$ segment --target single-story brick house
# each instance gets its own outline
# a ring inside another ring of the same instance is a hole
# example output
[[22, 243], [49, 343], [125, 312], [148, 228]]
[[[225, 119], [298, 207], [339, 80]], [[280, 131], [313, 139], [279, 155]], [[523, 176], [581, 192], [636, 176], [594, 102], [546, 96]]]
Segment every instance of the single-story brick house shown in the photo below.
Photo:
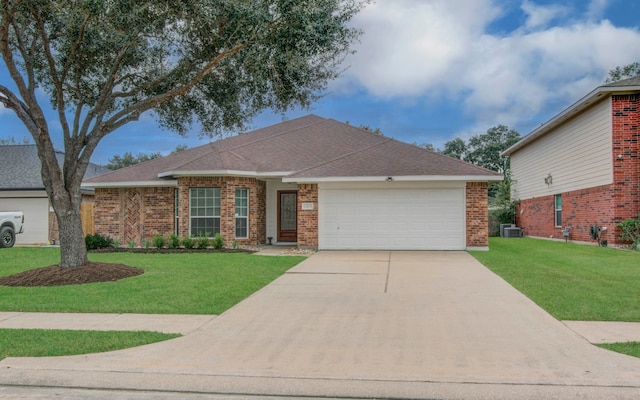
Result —
[[148, 241], [155, 234], [176, 233], [181, 236], [220, 232], [227, 244], [297, 243], [299, 247], [314, 247], [322, 249], [409, 249], [458, 250], [488, 247], [488, 221], [487, 190], [488, 182], [501, 180], [502, 176], [494, 172], [359, 128], [313, 115], [309, 115], [125, 168], [85, 181], [82, 185], [95, 188], [96, 201], [95, 232], [118, 238], [120, 243]]
[[513, 182], [512, 187], [512, 198], [520, 201], [516, 223], [523, 228], [526, 236], [563, 238], [562, 229], [569, 227], [570, 239], [580, 241], [591, 241], [591, 225], [601, 227], [599, 241], [606, 240], [614, 245], [622, 242], [616, 233], [616, 225], [623, 220], [637, 216], [640, 212], [640, 163], [638, 158], [639, 122], [638, 102], [640, 91], [640, 78], [633, 78], [598, 87], [578, 101], [535, 130], [503, 153], [510, 156]]

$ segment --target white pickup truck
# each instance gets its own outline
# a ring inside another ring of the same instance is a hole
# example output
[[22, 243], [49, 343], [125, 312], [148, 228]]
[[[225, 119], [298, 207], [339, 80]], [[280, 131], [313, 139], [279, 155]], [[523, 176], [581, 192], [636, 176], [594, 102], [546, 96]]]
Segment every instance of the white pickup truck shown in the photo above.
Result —
[[10, 212], [0, 212], [0, 248], [11, 248], [15, 243], [16, 238], [15, 235], [18, 234], [23, 233], [24, 225], [24, 216], [23, 212], [17, 211], [12, 211]]

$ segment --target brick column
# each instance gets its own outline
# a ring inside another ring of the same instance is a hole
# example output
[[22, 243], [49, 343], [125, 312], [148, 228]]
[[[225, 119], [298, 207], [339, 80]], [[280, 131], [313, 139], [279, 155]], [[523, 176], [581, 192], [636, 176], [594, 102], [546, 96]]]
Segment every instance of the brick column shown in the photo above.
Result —
[[466, 187], [466, 247], [488, 247], [488, 182], [467, 182]]
[[[640, 164], [638, 156], [638, 142], [640, 138], [638, 130], [639, 123], [638, 108], [638, 94], [631, 94], [627, 95], [612, 95], [612, 136], [613, 178], [614, 217], [613, 222], [617, 224], [629, 218], [636, 218], [640, 212], [640, 200], [638, 196], [640, 189]], [[614, 243], [618, 243], [617, 234], [615, 239], [609, 236]]]
[[[299, 247], [318, 247], [318, 184], [298, 184], [297, 207], [298, 212], [297, 221], [297, 243]], [[308, 203], [313, 204], [313, 210], [302, 210], [302, 203]]]

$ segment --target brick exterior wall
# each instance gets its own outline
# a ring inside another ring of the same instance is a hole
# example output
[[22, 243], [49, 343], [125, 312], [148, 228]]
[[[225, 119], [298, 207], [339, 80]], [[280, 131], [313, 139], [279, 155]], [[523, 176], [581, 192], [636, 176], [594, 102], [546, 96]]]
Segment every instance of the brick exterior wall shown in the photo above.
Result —
[[174, 216], [175, 198], [175, 188], [169, 187], [152, 187], [148, 188], [95, 188], [95, 232], [116, 239], [123, 245], [133, 240], [137, 245], [142, 245], [146, 239], [150, 241], [154, 234], [161, 234], [166, 236], [174, 232], [175, 226]]
[[[204, 187], [220, 188], [221, 204], [220, 226], [221, 234], [225, 240], [225, 246], [231, 246], [235, 242], [246, 245], [266, 244], [266, 183], [254, 178], [232, 177], [184, 177], [178, 179], [179, 203], [179, 236], [187, 236], [190, 230], [189, 211], [189, 194], [191, 188]], [[249, 237], [245, 239], [235, 239], [235, 191], [239, 188], [249, 188]]]
[[488, 240], [488, 182], [466, 182], [466, 247], [486, 247], [489, 245]]
[[[299, 247], [309, 247], [318, 248], [318, 184], [298, 184], [297, 207], [297, 243]], [[313, 203], [313, 210], [302, 210], [302, 203]]]
[[562, 227], [555, 227], [555, 195], [523, 200], [520, 202], [517, 212], [517, 225], [524, 228], [524, 235], [549, 238], [563, 239], [562, 231], [563, 227], [570, 226], [570, 240], [585, 241], [591, 241], [590, 234], [590, 226], [594, 224], [608, 229], [601, 234], [601, 239], [610, 241], [614, 240], [609, 233], [616, 227], [611, 221], [613, 220], [613, 185], [606, 185], [592, 188], [562, 193]]
[[612, 153], [614, 169], [614, 213], [612, 222], [616, 224], [626, 219], [636, 217], [640, 214], [640, 164], [638, 156], [638, 142], [640, 137], [638, 129], [639, 123], [638, 102], [639, 94], [619, 95], [612, 96], [612, 140], [613, 146]]
[[[640, 212], [640, 163], [638, 157], [639, 125], [638, 94], [612, 96], [612, 138], [613, 184], [556, 194], [562, 194], [562, 226], [570, 226], [570, 240], [590, 241], [590, 226], [594, 224], [608, 229], [600, 235], [600, 240], [606, 240], [612, 244], [622, 244], [616, 225], [626, 219], [636, 217]], [[517, 225], [523, 227], [525, 235], [563, 239], [561, 227], [555, 227], [555, 210], [554, 195], [521, 200], [517, 214]]]

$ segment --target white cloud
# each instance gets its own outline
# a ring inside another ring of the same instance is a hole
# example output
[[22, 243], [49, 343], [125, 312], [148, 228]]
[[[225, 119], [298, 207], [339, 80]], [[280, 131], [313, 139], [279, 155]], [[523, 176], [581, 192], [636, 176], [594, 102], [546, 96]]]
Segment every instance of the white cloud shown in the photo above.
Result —
[[[525, 25], [503, 36], [488, 33], [487, 27], [503, 14], [496, 0], [444, 0], [422, 1], [398, 1], [380, 1], [364, 10], [354, 22], [365, 31], [357, 53], [347, 60], [351, 66], [344, 79], [333, 84], [333, 90], [364, 89], [371, 96], [388, 99], [426, 98], [439, 101], [462, 100], [464, 112], [479, 124], [488, 127], [498, 123], [513, 126], [524, 121], [529, 121], [551, 104], [567, 105], [586, 94], [604, 81], [609, 70], [618, 65], [624, 65], [640, 59], [640, 31], [616, 27], [607, 21], [594, 22], [586, 19], [557, 19], [567, 14], [563, 7], [540, 7], [527, 0], [521, 5], [527, 16]], [[606, 6], [606, 1], [593, 0], [590, 5], [592, 10], [599, 10]], [[556, 26], [546, 27], [551, 20]]]
[[417, 96], [422, 94], [425, 87], [429, 87], [448, 75], [450, 68], [464, 62], [474, 37], [482, 33], [483, 26], [496, 16], [497, 9], [491, 5], [491, 0], [461, 1], [437, 1], [396, 0], [392, 1], [380, 1], [367, 7], [353, 22], [364, 29], [364, 33], [356, 55], [348, 60], [351, 68], [346, 75], [367, 88], [373, 95], [382, 97], [405, 96]]
[[541, 6], [527, 0], [520, 6], [527, 16], [525, 27], [528, 29], [538, 28], [547, 26], [549, 23], [558, 18], [566, 16], [571, 11], [568, 7], [560, 5], [553, 5]]
[[591, 0], [588, 6], [587, 11], [587, 18], [590, 20], [599, 20], [603, 15], [611, 0]]

